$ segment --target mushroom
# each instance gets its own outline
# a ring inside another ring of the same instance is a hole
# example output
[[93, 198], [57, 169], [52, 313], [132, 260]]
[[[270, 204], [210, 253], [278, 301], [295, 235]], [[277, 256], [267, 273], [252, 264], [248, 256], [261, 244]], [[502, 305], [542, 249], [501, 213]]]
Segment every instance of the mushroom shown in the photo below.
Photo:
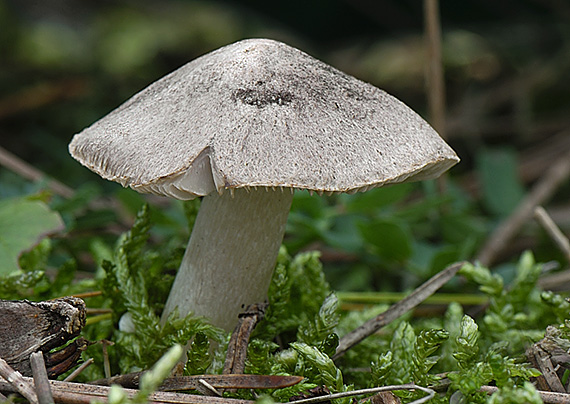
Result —
[[193, 60], [144, 89], [109, 114], [74, 136], [69, 146], [70, 154], [81, 163], [101, 176], [138, 191], [186, 200], [203, 197], [190, 240], [165, 307], [164, 317], [177, 307], [181, 316], [191, 312], [208, 317], [214, 325], [231, 331], [242, 307], [265, 300], [295, 189], [325, 194], [362, 191], [395, 183], [435, 178], [459, 161], [455, 153], [423, 119], [403, 103], [380, 89], [346, 74], [288, 45], [270, 39], [248, 39], [226, 46]]

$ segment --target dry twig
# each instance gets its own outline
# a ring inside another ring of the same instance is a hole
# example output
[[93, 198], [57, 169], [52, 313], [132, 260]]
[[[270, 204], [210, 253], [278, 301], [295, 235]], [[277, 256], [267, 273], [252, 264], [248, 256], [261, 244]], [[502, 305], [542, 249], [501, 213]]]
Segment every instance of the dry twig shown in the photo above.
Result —
[[[193, 390], [198, 388], [205, 382], [213, 388], [228, 389], [275, 389], [289, 387], [302, 381], [304, 377], [295, 376], [259, 375], [239, 374], [219, 375], [201, 375], [173, 377], [165, 379], [159, 388], [160, 391], [174, 391]], [[117, 384], [129, 388], [138, 388], [141, 376], [145, 372], [137, 372], [111, 377], [112, 378], [97, 380], [90, 383], [94, 385], [109, 386], [112, 384]]]
[[419, 390], [428, 394], [428, 395], [412, 402], [409, 404], [420, 404], [431, 400], [435, 395], [435, 391], [431, 389], [420, 386], [410, 383], [411, 384], [396, 385], [377, 387], [365, 389], [344, 392], [329, 394], [292, 401], [292, 403], [299, 404], [310, 404], [323, 402], [335, 399], [367, 394], [373, 394], [386, 391], [407, 390]]
[[42, 352], [35, 352], [30, 355], [30, 360], [34, 383], [39, 403], [40, 404], [50, 404], [54, 403], [53, 397], [51, 391], [43, 354]]
[[224, 366], [223, 374], [240, 374], [244, 373], [245, 367], [245, 362], [247, 354], [247, 349], [251, 333], [259, 322], [264, 318], [268, 304], [263, 303], [249, 305], [244, 312], [239, 314], [239, 320], [233, 332], [229, 343]]
[[[57, 381], [50, 381], [51, 390], [56, 403], [67, 404], [89, 404], [95, 400], [105, 402], [109, 392], [110, 387]], [[153, 392], [148, 397], [148, 401], [156, 403], [183, 404], [253, 404], [255, 401], [227, 398], [207, 397], [190, 394], [166, 392]], [[16, 387], [9, 383], [0, 381], [0, 391], [7, 392], [17, 392]], [[130, 397], [134, 397], [140, 391], [131, 389], [125, 389], [126, 394]], [[32, 383], [32, 378], [23, 377], [25, 383]], [[36, 399], [34, 404], [38, 404]]]
[[47, 179], [46, 186], [56, 194], [65, 198], [70, 198], [74, 195], [74, 191], [66, 185], [54, 179], [48, 179], [49, 176], [8, 151], [0, 146], [0, 164], [23, 178], [34, 182], [38, 182]]
[[87, 360], [76, 369], [63, 380], [66, 382], [71, 382], [89, 366], [94, 363], [94, 358], [90, 358]]
[[27, 399], [32, 404], [39, 404], [37, 395], [33, 387], [33, 379], [23, 377], [20, 373], [10, 367], [6, 361], [0, 358], [0, 376], [8, 382], [0, 382], [0, 385], [6, 385], [7, 389], [0, 388], [3, 391], [15, 392], [19, 393]]
[[564, 235], [560, 229], [548, 214], [545, 209], [541, 206], [537, 206], [534, 211], [534, 216], [541, 225], [543, 226], [547, 233], [557, 246], [564, 254], [567, 260], [570, 262], [570, 240]]
[[368, 321], [356, 329], [341, 338], [336, 352], [333, 358], [335, 360], [345, 354], [347, 350], [360, 342], [364, 339], [418, 305], [431, 295], [452, 278], [466, 262], [459, 262], [449, 266], [431, 278], [412, 292], [405, 298], [392, 306], [387, 310], [376, 317]]
[[546, 275], [538, 279], [538, 285], [541, 289], [545, 290], [554, 291], [565, 291], [570, 289], [570, 269], [565, 269], [567, 270]]
[[373, 404], [401, 404], [401, 401], [399, 397], [395, 395], [391, 392], [380, 392], [372, 396], [362, 399], [357, 402], [360, 404], [364, 404], [368, 403]]
[[114, 345], [114, 342], [106, 340], [102, 340], [100, 341], [102, 348], [103, 357], [104, 373], [106, 378], [110, 378], [111, 377], [111, 373], [109, 357], [108, 353], [107, 346], [111, 346]]
[[562, 381], [569, 369], [570, 355], [568, 352], [568, 341], [562, 337], [561, 332], [556, 326], [547, 326], [544, 338], [526, 349], [526, 357], [533, 367], [541, 371], [541, 375], [535, 378], [535, 383], [539, 389], [553, 392], [564, 393], [569, 392], [564, 386]]
[[[570, 404], [570, 394], [545, 391], [539, 391], [538, 392], [542, 400], [546, 404]], [[484, 392], [488, 394], [492, 394], [499, 390], [496, 386], [482, 386], [480, 391]]]

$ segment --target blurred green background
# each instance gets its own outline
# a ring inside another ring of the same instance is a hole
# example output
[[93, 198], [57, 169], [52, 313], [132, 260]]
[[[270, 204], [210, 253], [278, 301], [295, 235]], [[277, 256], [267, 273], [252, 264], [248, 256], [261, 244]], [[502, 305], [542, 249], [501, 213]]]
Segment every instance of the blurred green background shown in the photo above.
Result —
[[[426, 58], [423, 5], [420, 1], [331, 0], [271, 2], [267, 1], [144, 1], [0, 0], [0, 146], [77, 191], [71, 200], [54, 195], [44, 197], [64, 218], [68, 230], [53, 261], [75, 258], [86, 273], [96, 266], [85, 253], [92, 250], [93, 236], [110, 243], [126, 228], [145, 199], [151, 202], [155, 226], [153, 242], [183, 246], [188, 235], [182, 204], [161, 198], [145, 198], [93, 174], [69, 157], [66, 147], [72, 136], [160, 77], [204, 53], [243, 38], [266, 37], [284, 41], [348, 73], [390, 92], [428, 119], [425, 78]], [[434, 182], [402, 185], [355, 195], [340, 195], [322, 198], [301, 192], [296, 195], [285, 242], [291, 252], [320, 249], [329, 281], [339, 290], [400, 290], [412, 287], [454, 260], [474, 258], [493, 229], [511, 213], [545, 171], [570, 148], [570, 3], [563, 0], [442, 1], [441, 15], [447, 106], [448, 142], [463, 159], [450, 173], [446, 193], [439, 193]], [[530, 220], [497, 258], [496, 265], [508, 276], [521, 251], [532, 248], [539, 260], [559, 262], [559, 269], [568, 264], [539, 226]], [[0, 166], [0, 199], [39, 193], [46, 189], [46, 181], [33, 183]], [[570, 233], [570, 186], [566, 180], [546, 207], [564, 232]]]

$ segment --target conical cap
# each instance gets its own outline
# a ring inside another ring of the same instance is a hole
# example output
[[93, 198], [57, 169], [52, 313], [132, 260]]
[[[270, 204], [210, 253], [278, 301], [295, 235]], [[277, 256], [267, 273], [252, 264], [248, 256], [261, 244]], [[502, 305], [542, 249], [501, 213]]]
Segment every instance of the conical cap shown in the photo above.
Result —
[[74, 137], [69, 147], [74, 158], [103, 177], [141, 191], [189, 199], [217, 190], [254, 187], [287, 187], [324, 192], [349, 192], [398, 182], [420, 180], [437, 177], [459, 161], [455, 153], [421, 117], [404, 104], [386, 92], [346, 74], [288, 45], [268, 39], [250, 39], [231, 44], [192, 61], [147, 87], [115, 110]]

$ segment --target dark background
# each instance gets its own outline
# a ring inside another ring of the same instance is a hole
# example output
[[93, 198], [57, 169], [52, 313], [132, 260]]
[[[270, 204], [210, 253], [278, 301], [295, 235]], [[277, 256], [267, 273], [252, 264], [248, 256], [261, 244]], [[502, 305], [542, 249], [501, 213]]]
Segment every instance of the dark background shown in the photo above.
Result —
[[[279, 2], [253, 1], [27, 1], [0, 2], [1, 43], [0, 90], [0, 134], [3, 146], [59, 178], [73, 183], [74, 179], [61, 178], [60, 165], [64, 163], [65, 145], [72, 135], [116, 106], [138, 90], [170, 71], [201, 54], [245, 37], [271, 37], [298, 47], [339, 68], [389, 91], [425, 115], [423, 10], [421, 1], [295, 1]], [[440, 5], [448, 98], [449, 137], [452, 145], [460, 149], [465, 160], [484, 142], [526, 146], [568, 126], [569, 119], [570, 5], [564, 1], [445, 1]]]

